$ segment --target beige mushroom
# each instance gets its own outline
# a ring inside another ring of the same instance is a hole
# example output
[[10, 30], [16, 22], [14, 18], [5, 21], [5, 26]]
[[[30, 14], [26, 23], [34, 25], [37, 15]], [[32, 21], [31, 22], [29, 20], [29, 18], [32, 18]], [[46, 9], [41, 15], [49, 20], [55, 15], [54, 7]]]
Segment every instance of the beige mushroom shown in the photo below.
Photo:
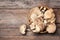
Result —
[[44, 30], [45, 28], [46, 27], [42, 24], [37, 24], [39, 25], [35, 25], [40, 28], [40, 32]]
[[32, 30], [33, 32], [38, 33], [40, 32], [40, 27], [36, 25], [35, 30]]
[[42, 30], [43, 26], [42, 28], [41, 25], [37, 25], [33, 23], [30, 25], [31, 30], [36, 33], [38, 33]]
[[53, 22], [51, 25], [50, 23], [46, 29], [47, 32], [50, 33], [54, 33], [56, 30], [56, 26]]
[[44, 14], [44, 19], [49, 19], [53, 17], [53, 11], [54, 10], [51, 9], [47, 10]]
[[24, 24], [20, 26], [20, 32], [21, 34], [25, 34], [26, 32], [26, 25]]
[[31, 16], [30, 17], [32, 21], [33, 21], [38, 18], [41, 17], [43, 17], [43, 13], [40, 11], [38, 7], [36, 7], [30, 10], [33, 11], [29, 13], [31, 13]]
[[56, 18], [52, 18], [47, 21], [50, 23], [55, 23]]
[[37, 15], [36, 14], [32, 14], [31, 16], [31, 20], [34, 21], [37, 17]]
[[31, 30], [34, 32], [39, 33], [39, 32], [44, 30], [45, 27], [44, 26], [42, 21], [37, 21], [37, 20], [33, 22], [30, 26]]
[[35, 29], [36, 25], [37, 24], [31, 23], [30, 28], [31, 30]]

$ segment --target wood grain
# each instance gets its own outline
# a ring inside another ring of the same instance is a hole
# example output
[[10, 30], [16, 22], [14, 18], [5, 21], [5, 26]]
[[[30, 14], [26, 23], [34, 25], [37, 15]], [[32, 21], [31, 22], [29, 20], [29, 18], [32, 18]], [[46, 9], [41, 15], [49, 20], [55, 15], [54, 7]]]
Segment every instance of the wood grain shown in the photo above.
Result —
[[[0, 0], [0, 40], [60, 40], [60, 0]], [[55, 33], [53, 34], [46, 34], [48, 33], [44, 34], [35, 34], [30, 31], [26, 33], [28, 34], [25, 35], [21, 35], [19, 31], [19, 28], [21, 24], [27, 24], [27, 26], [29, 22], [28, 21], [28, 17], [30, 14], [29, 13], [30, 9], [36, 6], [42, 6], [41, 5], [43, 6], [47, 6], [53, 8], [56, 16], [56, 23], [57, 29]]]
[[48, 5], [49, 7], [56, 8], [60, 8], [60, 0], [48, 0], [47, 6]]
[[0, 8], [14, 8], [12, 9], [17, 8], [19, 9], [20, 8], [32, 8], [33, 7], [42, 5], [47, 6], [54, 8], [60, 8], [60, 0], [0, 0]]
[[[27, 24], [28, 25], [29, 24], [28, 20], [29, 22], [28, 17], [30, 15], [29, 10], [31, 9], [12, 9], [14, 10], [10, 9], [11, 10], [7, 9], [0, 9], [0, 29], [3, 28], [17, 28], [22, 24]], [[54, 10], [56, 17], [56, 25], [58, 23], [59, 25], [60, 21], [60, 17], [59, 19], [60, 15], [60, 9], [54, 9]]]
[[14, 36], [10, 37], [12, 36], [8, 37], [6, 36], [4, 37], [0, 37], [0, 40], [60, 40], [60, 36]]
[[28, 10], [24, 9], [26, 10], [0, 10], [0, 28], [6, 28], [4, 27], [9, 28], [7, 27], [14, 28], [15, 26], [15, 28], [22, 24], [28, 24], [28, 16], [27, 18], [28, 13], [27, 15]]
[[[47, 0], [46, 1], [42, 0], [36, 0], [38, 1], [34, 0], [2, 0], [4, 1], [0, 0], [0, 8], [30, 8], [35, 6], [42, 5], [42, 4], [45, 5]], [[41, 3], [41, 4], [40, 5], [40, 3]]]
[[[24, 36], [24, 35], [21, 34], [19, 30], [19, 28], [17, 29], [0, 29], [0, 37], [5, 36]], [[60, 36], [60, 28], [57, 28], [56, 32], [53, 34], [47, 34], [49, 33], [43, 34], [45, 33], [41, 34], [37, 34], [31, 32], [33, 31], [28, 31], [26, 35], [25, 36], [56, 36]]]

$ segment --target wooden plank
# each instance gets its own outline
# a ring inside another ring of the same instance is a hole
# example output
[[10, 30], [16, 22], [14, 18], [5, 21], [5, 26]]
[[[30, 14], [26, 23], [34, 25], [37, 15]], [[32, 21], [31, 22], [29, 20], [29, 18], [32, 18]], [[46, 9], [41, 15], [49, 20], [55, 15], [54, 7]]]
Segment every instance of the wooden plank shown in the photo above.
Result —
[[56, 23], [60, 23], [60, 17], [59, 19], [60, 15], [60, 9], [54, 9], [54, 11], [56, 18]]
[[[14, 10], [10, 9], [12, 10], [6, 9], [0, 9], [0, 29], [3, 28], [9, 28], [14, 29], [12, 28], [17, 28], [22, 24], [27, 24], [27, 26], [29, 22], [28, 21], [28, 16], [30, 15], [29, 12], [30, 9], [12, 9]], [[60, 9], [54, 9], [54, 10], [56, 17], [56, 24], [59, 23], [60, 23], [60, 17], [59, 19], [60, 15]]]
[[34, 0], [0, 0], [0, 8], [31, 8], [35, 6], [41, 5], [43, 5], [41, 4], [46, 5], [46, 2], [47, 0], [46, 1], [42, 0], [36, 0], [38, 1]]
[[37, 6], [43, 5], [46, 6], [44, 5], [54, 8], [60, 8], [60, 0], [0, 0], [0, 8], [31, 8]]
[[[23, 36], [20, 32], [19, 29], [20, 28], [16, 29], [0, 29], [0, 37], [3, 36]], [[28, 31], [26, 35], [25, 36], [60, 36], [60, 28], [57, 28], [56, 32], [53, 34], [47, 34], [49, 33], [43, 34], [35, 34], [31, 32], [33, 31]]]
[[10, 37], [12, 36], [8, 37], [4, 36], [6, 37], [0, 37], [0, 40], [60, 40], [60, 36], [16, 36]]
[[19, 27], [21, 24], [28, 24], [28, 18], [27, 17], [28, 13], [27, 15], [28, 10], [24, 9], [26, 10], [20, 9], [22, 10], [0, 10], [0, 28], [10, 28], [8, 27], [12, 28], [16, 27], [15, 28]]
[[[3, 36], [24, 36], [19, 32], [19, 28], [17, 29], [0, 29], [0, 37]], [[25, 35], [28, 36], [32, 36], [34, 34], [30, 31]]]
[[48, 5], [50, 7], [56, 8], [60, 8], [60, 0], [48, 0], [47, 6]]
[[20, 35], [20, 34], [18, 29], [0, 29], [0, 36], [7, 36], [5, 35], [10, 36]]

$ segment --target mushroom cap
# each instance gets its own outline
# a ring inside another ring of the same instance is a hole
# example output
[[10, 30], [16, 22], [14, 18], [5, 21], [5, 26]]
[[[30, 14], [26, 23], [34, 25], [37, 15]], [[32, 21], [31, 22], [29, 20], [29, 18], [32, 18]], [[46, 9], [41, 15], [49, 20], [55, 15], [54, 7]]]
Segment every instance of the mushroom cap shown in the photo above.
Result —
[[53, 22], [51, 25], [50, 23], [46, 29], [47, 32], [50, 33], [54, 33], [56, 30], [56, 26]]
[[30, 28], [31, 30], [35, 29], [36, 25], [37, 24], [31, 23]]
[[47, 10], [44, 14], [44, 19], [49, 19], [53, 17], [53, 11], [54, 10], [51, 9]]
[[38, 27], [37, 24], [35, 30], [32, 30], [33, 32], [38, 33], [40, 32], [40, 27]]
[[49, 21], [47, 22], [51, 23], [55, 23], [56, 18], [52, 18], [47, 20]]
[[24, 24], [20, 26], [20, 32], [21, 34], [25, 34], [26, 32], [25, 33], [26, 29], [26, 25]]
[[31, 12], [31, 16], [30, 17], [32, 21], [33, 21], [38, 18], [41, 17], [43, 17], [43, 13], [40, 11], [38, 7], [34, 7], [36, 8], [31, 9], [30, 14]]

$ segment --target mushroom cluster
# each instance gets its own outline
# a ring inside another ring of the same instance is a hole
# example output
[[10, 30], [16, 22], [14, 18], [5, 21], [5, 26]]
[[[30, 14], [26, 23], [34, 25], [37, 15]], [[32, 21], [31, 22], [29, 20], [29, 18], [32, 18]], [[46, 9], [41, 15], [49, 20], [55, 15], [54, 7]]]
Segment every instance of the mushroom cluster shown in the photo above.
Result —
[[[42, 7], [36, 7], [31, 9], [30, 12], [31, 16], [30, 14], [30, 21], [28, 22], [30, 22], [29, 26], [31, 31], [35, 33], [54, 33], [56, 30], [55, 19], [56, 21], [55, 15], [53, 9], [41, 6]], [[27, 28], [28, 27], [24, 24], [20, 26], [20, 33], [22, 34], [26, 34]]]
[[46, 33], [46, 32], [50, 33], [54, 33], [56, 30], [55, 19], [55, 15], [53, 11], [53, 9], [49, 8], [47, 8], [42, 6], [40, 7], [36, 7], [31, 9], [30, 12], [31, 16], [30, 14], [31, 25], [30, 23], [30, 30], [31, 28], [32, 32], [37, 33]]

